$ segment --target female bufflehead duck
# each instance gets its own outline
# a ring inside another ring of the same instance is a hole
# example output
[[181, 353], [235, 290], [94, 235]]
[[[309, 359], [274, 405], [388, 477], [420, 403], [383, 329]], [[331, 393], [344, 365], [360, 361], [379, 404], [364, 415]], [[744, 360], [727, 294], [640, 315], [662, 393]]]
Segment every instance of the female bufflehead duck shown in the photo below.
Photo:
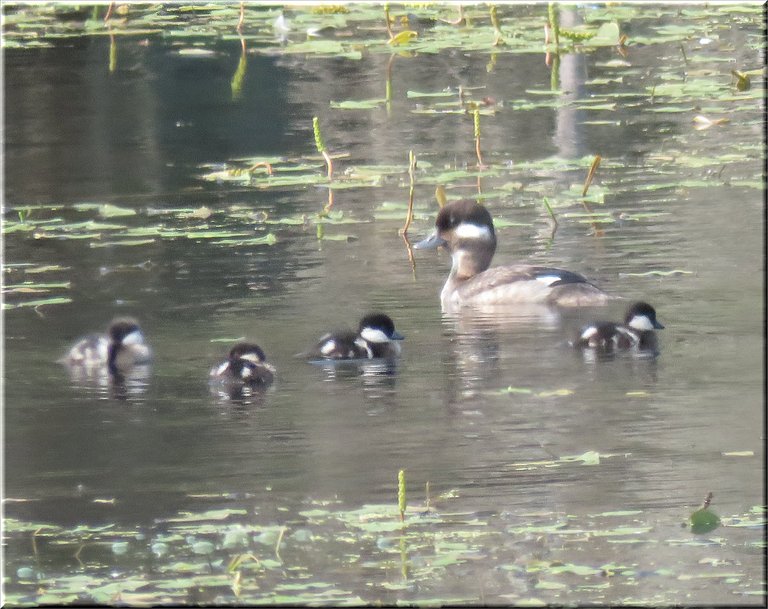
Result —
[[91, 334], [78, 341], [70, 350], [66, 356], [59, 361], [70, 366], [74, 366], [92, 369], [106, 367], [110, 374], [118, 375], [135, 366], [148, 363], [151, 359], [152, 354], [138, 323], [134, 318], [115, 318], [111, 323], [106, 334]]
[[623, 324], [608, 322], [593, 322], [581, 328], [576, 339], [573, 344], [576, 348], [590, 348], [608, 352], [636, 347], [641, 350], [656, 350], [656, 339], [654, 330], [665, 328], [657, 319], [656, 312], [652, 306], [644, 302], [636, 302], [628, 308]]
[[316, 346], [300, 356], [310, 359], [344, 360], [349, 359], [395, 358], [401, 353], [400, 344], [393, 342], [405, 338], [396, 331], [394, 324], [390, 317], [381, 313], [373, 313], [365, 316], [360, 320], [358, 332], [343, 330], [326, 334], [320, 338]]
[[210, 373], [211, 380], [223, 383], [265, 387], [271, 384], [274, 378], [275, 368], [270, 364], [266, 362], [266, 357], [262, 349], [254, 343], [241, 342], [234, 345], [230, 350], [227, 361], [213, 368]]
[[441, 293], [441, 301], [444, 309], [452, 309], [465, 305], [502, 305], [515, 303], [544, 304], [567, 306], [582, 306], [604, 304], [610, 297], [581, 275], [567, 270], [522, 264], [489, 268], [496, 246], [496, 238], [491, 216], [485, 207], [470, 200], [463, 200], [446, 204], [436, 216], [436, 232], [413, 246], [417, 249], [435, 249], [442, 245], [452, 254], [452, 268]]

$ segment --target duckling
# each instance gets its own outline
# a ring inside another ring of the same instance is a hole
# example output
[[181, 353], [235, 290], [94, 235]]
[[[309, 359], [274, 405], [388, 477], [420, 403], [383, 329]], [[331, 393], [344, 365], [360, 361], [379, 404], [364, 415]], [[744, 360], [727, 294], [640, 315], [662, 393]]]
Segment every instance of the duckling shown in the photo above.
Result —
[[496, 238], [491, 215], [485, 207], [470, 200], [459, 200], [445, 205], [437, 215], [435, 231], [430, 236], [414, 245], [414, 249], [435, 249], [441, 246], [448, 250], [452, 257], [452, 267], [441, 293], [441, 301], [444, 310], [452, 310], [464, 306], [491, 305], [505, 305], [518, 303], [581, 306], [604, 304], [610, 297], [579, 273], [561, 269], [521, 264], [489, 268], [496, 248]]
[[386, 358], [394, 358], [400, 355], [402, 347], [396, 342], [404, 338], [395, 328], [394, 323], [390, 317], [382, 313], [373, 313], [365, 316], [360, 320], [357, 333], [350, 330], [344, 330], [328, 333], [322, 336], [314, 347], [300, 356], [312, 360], [322, 359], [333, 360]]
[[210, 380], [227, 384], [242, 385], [247, 385], [255, 387], [267, 387], [273, 382], [275, 369], [271, 364], [267, 363], [264, 351], [256, 343], [240, 342], [233, 346], [229, 352], [227, 360], [212, 369], [210, 373]]
[[635, 302], [628, 308], [623, 324], [603, 321], [593, 322], [582, 327], [573, 343], [574, 347], [582, 349], [588, 348], [608, 352], [633, 348], [641, 350], [656, 350], [657, 343], [654, 330], [665, 328], [657, 319], [655, 309], [646, 302]]
[[106, 334], [89, 334], [74, 344], [65, 356], [58, 361], [69, 366], [91, 369], [106, 368], [112, 376], [120, 375], [135, 366], [148, 363], [152, 357], [152, 352], [146, 342], [137, 320], [129, 317], [122, 317], [113, 319]]

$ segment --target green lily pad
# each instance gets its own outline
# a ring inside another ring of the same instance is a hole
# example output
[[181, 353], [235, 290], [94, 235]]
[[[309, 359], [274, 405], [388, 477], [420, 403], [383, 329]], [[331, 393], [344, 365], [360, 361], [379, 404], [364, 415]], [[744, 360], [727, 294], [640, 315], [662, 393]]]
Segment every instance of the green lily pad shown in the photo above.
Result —
[[702, 508], [692, 513], [689, 519], [691, 531], [696, 534], [702, 534], [710, 532], [714, 530], [720, 526], [720, 518], [708, 508]]

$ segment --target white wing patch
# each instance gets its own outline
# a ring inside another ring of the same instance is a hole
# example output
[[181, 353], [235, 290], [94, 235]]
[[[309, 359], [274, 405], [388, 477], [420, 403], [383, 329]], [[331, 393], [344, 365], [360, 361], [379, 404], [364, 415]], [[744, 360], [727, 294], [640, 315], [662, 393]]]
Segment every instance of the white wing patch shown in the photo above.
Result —
[[261, 359], [258, 354], [249, 352], [247, 352], [240, 356], [240, 360], [241, 359], [257, 364], [261, 363]]
[[632, 345], [634, 345], [639, 342], [639, 337], [633, 332], [629, 329], [621, 326], [617, 326], [616, 331], [617, 331], [613, 338], [616, 345], [618, 345], [619, 338], [619, 334], [620, 334], [627, 338]]
[[555, 283], [563, 279], [558, 275], [540, 275], [535, 277], [536, 281], [540, 282], [547, 286], [550, 286]]
[[216, 368], [215, 368], [213, 372], [214, 376], [221, 376], [228, 370], [229, 366], [229, 362], [225, 362], [221, 364]]
[[[355, 339], [355, 344], [359, 347], [365, 349], [368, 359], [373, 358], [373, 353], [366, 341], [362, 338]], [[354, 355], [351, 351], [350, 353], [350, 358]], [[361, 335], [362, 337], [362, 332]]]
[[582, 333], [580, 337], [581, 340], [589, 340], [594, 337], [598, 334], [598, 329], [594, 326], [590, 326], [585, 328]]
[[326, 355], [326, 356], [332, 353], [337, 347], [335, 340], [328, 340], [321, 346], [320, 350], [321, 354]]
[[492, 237], [491, 232], [488, 226], [483, 226], [467, 222], [463, 222], [458, 225], [454, 231], [455, 236], [462, 239], [491, 240]]

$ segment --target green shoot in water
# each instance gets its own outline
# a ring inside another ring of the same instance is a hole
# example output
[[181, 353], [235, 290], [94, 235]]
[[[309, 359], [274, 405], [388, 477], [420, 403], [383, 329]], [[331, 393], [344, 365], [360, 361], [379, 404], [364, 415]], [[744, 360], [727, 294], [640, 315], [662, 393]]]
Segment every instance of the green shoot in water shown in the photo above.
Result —
[[497, 9], [496, 5], [490, 5], [490, 14], [491, 22], [494, 28], [495, 36], [493, 46], [499, 46], [505, 44], [501, 32], [500, 23], [498, 19]]
[[404, 521], [406, 508], [406, 491], [405, 470], [399, 470], [398, 477], [398, 506], [400, 514], [400, 518], [401, 522]]
[[321, 153], [326, 163], [328, 180], [332, 180], [333, 170], [333, 166], [332, 161], [327, 151], [320, 129], [318, 117], [313, 117], [313, 128], [316, 147], [319, 153]]
[[595, 174], [601, 162], [602, 157], [600, 155], [596, 155], [591, 166], [587, 175], [582, 193], [582, 197], [586, 196], [589, 188], [593, 180]]
[[476, 108], [473, 112], [474, 124], [474, 131], [475, 147], [478, 164], [478, 168], [482, 168], [485, 167], [482, 159], [480, 145], [480, 136], [481, 132], [480, 127], [480, 114], [479, 109]]

